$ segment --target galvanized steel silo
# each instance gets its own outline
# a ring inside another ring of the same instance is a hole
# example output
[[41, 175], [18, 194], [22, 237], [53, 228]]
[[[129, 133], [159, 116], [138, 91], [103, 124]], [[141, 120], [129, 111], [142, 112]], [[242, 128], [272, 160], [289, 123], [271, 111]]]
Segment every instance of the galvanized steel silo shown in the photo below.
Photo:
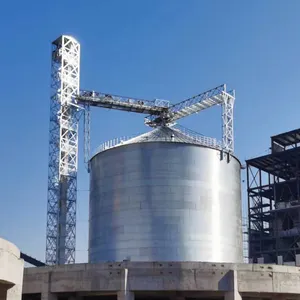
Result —
[[107, 150], [102, 149], [91, 158], [90, 189], [89, 252], [89, 262], [130, 260], [135, 261], [197, 261], [220, 262], [243, 262], [241, 200], [240, 163], [236, 157], [227, 154], [223, 156], [218, 148], [205, 146], [177, 130], [166, 127], [160, 127], [150, 132]]

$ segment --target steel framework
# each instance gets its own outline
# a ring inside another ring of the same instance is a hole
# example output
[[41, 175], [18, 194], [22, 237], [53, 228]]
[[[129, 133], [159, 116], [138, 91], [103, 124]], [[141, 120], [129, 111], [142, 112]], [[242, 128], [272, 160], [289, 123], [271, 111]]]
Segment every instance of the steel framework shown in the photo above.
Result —
[[90, 104], [88, 103], [87, 102], [84, 106], [84, 161], [88, 174], [90, 171], [89, 163], [90, 153]]
[[183, 101], [179, 103], [173, 105], [167, 109], [163, 111], [163, 113], [158, 116], [153, 114], [145, 118], [145, 123], [149, 126], [154, 127], [164, 125], [169, 125], [178, 120], [182, 118], [209, 108], [218, 105], [222, 105], [222, 141], [224, 150], [231, 153], [234, 152], [234, 140], [233, 117], [233, 112], [235, 96], [235, 92], [234, 90], [227, 92], [225, 83], [217, 87]]
[[225, 92], [222, 93], [222, 100], [223, 98], [222, 107], [222, 139], [223, 147], [226, 151], [231, 152], [235, 151], [234, 150], [234, 139], [233, 118], [233, 114], [235, 95], [235, 91], [231, 91], [228, 93], [226, 93], [226, 89], [225, 87]]
[[275, 136], [271, 137], [271, 146], [272, 152], [267, 155], [247, 160], [248, 209], [249, 222], [248, 226], [249, 238], [249, 258], [256, 262], [260, 259], [267, 263], [277, 263], [280, 259], [284, 262], [296, 262], [296, 258], [300, 253], [300, 149], [299, 145], [300, 141], [300, 129], [298, 129]]
[[189, 134], [201, 144], [219, 149], [229, 153], [234, 152], [233, 111], [235, 96], [234, 91], [226, 92], [226, 85], [222, 85], [171, 106], [168, 100], [156, 99], [151, 101], [90, 91], [79, 91], [80, 67], [80, 44], [72, 37], [63, 35], [52, 43], [51, 95], [50, 120], [49, 165], [46, 246], [46, 261], [47, 265], [71, 263], [75, 263], [77, 179], [78, 131], [78, 125], [82, 109], [84, 113], [84, 161], [89, 172], [90, 142], [90, 106], [146, 114], [145, 124], [152, 127], [163, 126], [173, 126], [175, 122], [182, 118], [217, 105], [222, 106], [222, 143], [210, 138], [205, 137], [189, 132]]
[[50, 112], [50, 130], [49, 153], [48, 194], [47, 217], [46, 244], [46, 264], [52, 265], [54, 264], [75, 263], [76, 211], [77, 187], [77, 168], [78, 134], [79, 106], [76, 104], [75, 97], [79, 93], [80, 55], [80, 45], [75, 39], [69, 36], [61, 36], [52, 43], [51, 91]]
[[[152, 101], [108, 94], [91, 91], [82, 91], [76, 98], [78, 102], [88, 108], [88, 112], [85, 113], [85, 143], [89, 143], [89, 128], [90, 124], [89, 115], [90, 115], [89, 110], [90, 106], [120, 110], [130, 112], [141, 113], [150, 115], [145, 117], [145, 124], [151, 127], [164, 126], [171, 126], [175, 124], [175, 122], [182, 118], [217, 105], [222, 105], [222, 149], [229, 153], [234, 153], [234, 147], [233, 111], [235, 98], [235, 92], [234, 90], [227, 92], [225, 83], [215, 88], [178, 103], [171, 106], [169, 101], [165, 100], [156, 99]], [[88, 159], [90, 146], [85, 144], [85, 152], [86, 162]]]

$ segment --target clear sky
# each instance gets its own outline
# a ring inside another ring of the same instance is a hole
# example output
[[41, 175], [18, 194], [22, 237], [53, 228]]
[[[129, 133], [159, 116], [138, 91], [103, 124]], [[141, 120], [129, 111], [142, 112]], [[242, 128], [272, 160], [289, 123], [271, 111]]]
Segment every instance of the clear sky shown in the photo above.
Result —
[[[1, 1], [0, 16], [1, 45], [0, 50], [1, 122], [0, 138], [1, 142], [0, 153], [1, 160], [0, 179], [1, 204], [0, 209], [0, 236], [9, 239], [26, 253], [44, 261], [45, 246], [49, 115], [50, 51], [51, 42], [62, 34], [71, 34], [81, 42], [81, 88], [150, 99], [161, 98], [176, 102], [223, 83], [236, 90], [235, 123], [236, 153], [241, 160], [266, 153], [269, 146], [269, 137], [274, 134], [300, 127], [300, 96], [298, 89], [300, 82], [300, 1], [278, 1], [274, 0], [256, 1], [177, 0], [79, 1], [74, 0], [30, 1]], [[97, 109], [92, 111], [92, 148], [109, 139], [126, 135], [138, 134], [148, 130], [143, 124], [143, 117], [134, 114]], [[78, 190], [77, 262], [87, 260], [88, 214], [88, 178], [82, 162], [82, 137], [81, 133]], [[219, 110], [211, 110], [183, 120], [180, 124], [206, 135], [220, 137], [221, 118]]]

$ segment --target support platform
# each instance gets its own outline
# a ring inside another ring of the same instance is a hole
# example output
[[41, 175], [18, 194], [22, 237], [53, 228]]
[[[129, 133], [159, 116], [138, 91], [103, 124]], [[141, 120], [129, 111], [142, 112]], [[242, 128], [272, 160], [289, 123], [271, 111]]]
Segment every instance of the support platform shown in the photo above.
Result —
[[62, 266], [33, 268], [25, 269], [23, 291], [23, 300], [60, 300], [64, 299], [69, 300], [77, 299], [94, 300], [147, 300], [170, 300], [213, 299], [236, 300], [257, 298], [264, 299], [272, 299], [278, 297], [285, 299], [300, 299], [300, 271], [298, 267], [272, 265], [242, 264], [228, 264], [193, 262], [155, 262], [151, 263], [141, 262], [116, 262], [112, 263], [82, 264], [66, 265]]

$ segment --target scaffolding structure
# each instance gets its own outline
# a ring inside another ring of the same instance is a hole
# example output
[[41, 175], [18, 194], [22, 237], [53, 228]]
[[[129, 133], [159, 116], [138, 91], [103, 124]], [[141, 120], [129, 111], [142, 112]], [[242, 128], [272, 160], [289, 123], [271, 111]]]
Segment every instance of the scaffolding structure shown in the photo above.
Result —
[[249, 257], [254, 263], [258, 262], [283, 264], [283, 263], [299, 265], [300, 243], [300, 128], [292, 131], [287, 132], [271, 137], [271, 153], [263, 156], [254, 158], [246, 161], [247, 165], [248, 216], [249, 250]]

